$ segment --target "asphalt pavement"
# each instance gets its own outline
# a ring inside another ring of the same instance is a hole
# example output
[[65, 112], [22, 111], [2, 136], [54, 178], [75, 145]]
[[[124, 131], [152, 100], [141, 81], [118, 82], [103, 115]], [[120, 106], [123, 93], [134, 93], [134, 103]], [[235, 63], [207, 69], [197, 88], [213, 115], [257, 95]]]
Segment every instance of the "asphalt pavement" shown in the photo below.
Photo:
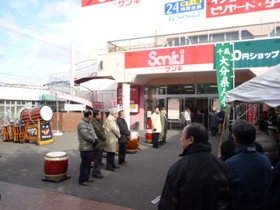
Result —
[[[64, 132], [62, 136], [55, 137], [55, 142], [48, 145], [38, 146], [33, 142], [21, 144], [17, 143], [0, 141], [0, 181], [34, 188], [56, 192], [81, 198], [134, 209], [144, 210], [152, 210], [157, 209], [157, 205], [151, 204], [151, 201], [161, 194], [168, 169], [178, 160], [182, 150], [179, 143], [180, 135], [180, 131], [168, 131], [168, 143], [159, 149], [153, 149], [151, 144], [145, 143], [145, 131], [137, 131], [140, 136], [140, 150], [136, 153], [127, 155], [126, 160], [129, 166], [123, 166], [114, 172], [105, 170], [105, 164], [102, 168], [103, 179], [97, 179], [88, 187], [78, 185], [80, 157], [78, 147], [77, 132]], [[43, 182], [44, 174], [44, 157], [47, 152], [62, 151], [68, 153], [68, 174], [71, 178], [59, 183]], [[212, 153], [217, 155], [219, 142], [219, 136], [215, 137], [210, 137], [210, 142], [212, 145]], [[106, 158], [103, 158], [103, 164], [106, 163]], [[2, 194], [2, 201], [4, 198], [0, 188], [0, 194]], [[22, 199], [18, 197], [14, 199]]]

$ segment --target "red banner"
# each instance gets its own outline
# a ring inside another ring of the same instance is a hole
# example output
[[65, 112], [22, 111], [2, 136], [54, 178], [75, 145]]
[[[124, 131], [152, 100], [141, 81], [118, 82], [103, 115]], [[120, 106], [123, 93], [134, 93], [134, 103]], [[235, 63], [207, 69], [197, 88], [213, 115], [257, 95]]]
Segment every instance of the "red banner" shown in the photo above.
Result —
[[[140, 88], [138, 87], [131, 87], [130, 90], [130, 101], [131, 109], [131, 113], [137, 113], [139, 112], [140, 102]], [[122, 104], [122, 88], [117, 88], [117, 104]], [[136, 110], [135, 108], [134, 110], [132, 105], [137, 105], [136, 108]], [[132, 111], [133, 110], [135, 111]]]
[[81, 6], [84, 7], [94, 5], [105, 3], [114, 1], [116, 0], [82, 0], [81, 2]]
[[93, 102], [93, 108], [96, 109], [101, 110], [99, 109], [104, 109], [104, 105], [103, 102]]
[[162, 66], [186, 65], [196, 64], [200, 64], [213, 63], [213, 47], [212, 43], [207, 45], [195, 46], [189, 46], [169, 48], [160, 49], [148, 50], [133, 52], [125, 52], [125, 69], [132, 68], [155, 67]]
[[258, 108], [258, 105], [256, 104], [246, 104], [246, 111], [249, 110], [246, 114], [246, 121], [250, 123], [252, 123], [254, 120], [256, 116]]
[[280, 0], [207, 0], [206, 7], [206, 17], [209, 18], [215, 17], [224, 16], [254, 12], [268, 10], [280, 8]]

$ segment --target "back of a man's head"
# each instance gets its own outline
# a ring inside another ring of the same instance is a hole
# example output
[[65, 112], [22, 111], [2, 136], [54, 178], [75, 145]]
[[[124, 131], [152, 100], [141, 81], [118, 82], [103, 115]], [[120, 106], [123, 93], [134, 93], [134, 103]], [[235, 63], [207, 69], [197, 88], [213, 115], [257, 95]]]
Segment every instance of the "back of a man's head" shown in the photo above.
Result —
[[186, 132], [186, 139], [190, 137], [191, 136], [193, 136], [194, 140], [194, 142], [200, 142], [207, 143], [209, 139], [209, 137], [208, 133], [206, 129], [202, 124], [198, 123], [192, 123], [187, 127]]
[[231, 125], [231, 131], [234, 132], [234, 127], [239, 124], [243, 123], [247, 123], [247, 121], [243, 119], [236, 119], [238, 120], [234, 120]]
[[245, 122], [243, 123], [242, 123], [235, 125], [234, 130], [234, 137], [236, 137], [241, 145], [243, 145], [250, 144], [254, 142], [256, 137], [256, 131], [254, 127], [250, 124], [246, 122]]
[[254, 125], [257, 126], [258, 125], [260, 130], [266, 132], [268, 128], [267, 122], [262, 119], [257, 119], [256, 121], [255, 119]]
[[86, 118], [90, 116], [91, 114], [92, 116], [92, 111], [90, 109], [86, 109], [84, 112], [84, 117]]

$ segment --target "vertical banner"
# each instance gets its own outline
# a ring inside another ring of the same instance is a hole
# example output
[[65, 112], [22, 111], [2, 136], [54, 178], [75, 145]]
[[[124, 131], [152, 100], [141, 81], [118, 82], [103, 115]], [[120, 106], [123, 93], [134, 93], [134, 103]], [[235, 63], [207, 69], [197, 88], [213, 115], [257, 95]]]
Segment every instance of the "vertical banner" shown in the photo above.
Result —
[[233, 88], [232, 73], [233, 64], [232, 57], [232, 53], [233, 49], [232, 44], [228, 43], [225, 43], [221, 44], [216, 44], [214, 48], [215, 61], [214, 62], [214, 69], [216, 66], [216, 70], [217, 84], [219, 97], [220, 105], [220, 109], [222, 110], [226, 109], [225, 98], [225, 93]]
[[247, 110], [246, 117], [246, 121], [250, 123], [252, 123], [254, 120], [257, 114], [258, 106], [259, 105], [255, 104], [247, 103], [246, 106], [246, 112]]

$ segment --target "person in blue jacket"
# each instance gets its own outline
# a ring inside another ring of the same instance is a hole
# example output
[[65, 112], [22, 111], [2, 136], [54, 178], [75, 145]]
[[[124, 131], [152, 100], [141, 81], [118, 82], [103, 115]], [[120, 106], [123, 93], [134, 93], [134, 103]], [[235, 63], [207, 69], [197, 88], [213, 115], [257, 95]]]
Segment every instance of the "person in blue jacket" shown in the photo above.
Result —
[[250, 124], [246, 122], [239, 124], [234, 127], [234, 142], [236, 146], [235, 151], [235, 155], [227, 160], [226, 159], [226, 163], [230, 169], [232, 175], [232, 179], [234, 188], [235, 198], [235, 210], [264, 210], [264, 196], [267, 185], [268, 177], [271, 170], [271, 166], [270, 161], [266, 156], [256, 151], [254, 143], [256, 136], [256, 129]]

